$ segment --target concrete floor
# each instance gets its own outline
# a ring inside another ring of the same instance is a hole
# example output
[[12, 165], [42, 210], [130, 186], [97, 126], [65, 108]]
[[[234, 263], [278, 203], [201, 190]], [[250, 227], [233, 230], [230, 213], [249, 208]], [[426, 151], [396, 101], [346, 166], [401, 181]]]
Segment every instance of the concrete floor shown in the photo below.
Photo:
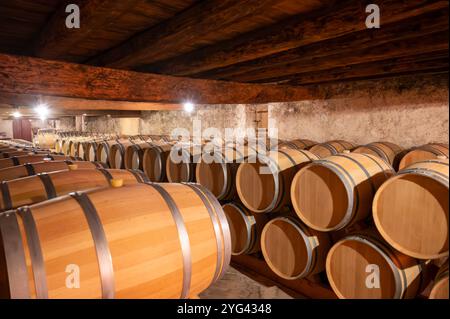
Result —
[[231, 267], [229, 269], [221, 279], [199, 295], [200, 299], [292, 299], [292, 297], [288, 295], [276, 286], [268, 287], [264, 286]]

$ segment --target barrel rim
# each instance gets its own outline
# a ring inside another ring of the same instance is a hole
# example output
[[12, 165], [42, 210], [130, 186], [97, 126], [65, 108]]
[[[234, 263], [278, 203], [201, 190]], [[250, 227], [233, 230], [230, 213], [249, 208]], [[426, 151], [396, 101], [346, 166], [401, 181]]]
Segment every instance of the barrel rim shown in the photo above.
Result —
[[397, 175], [392, 177], [381, 185], [377, 191], [373, 199], [372, 206], [372, 216], [376, 227], [378, 231], [387, 242], [394, 248], [404, 254], [418, 259], [435, 259], [444, 257], [448, 256], [449, 252], [448, 250], [443, 252], [439, 254], [427, 255], [418, 253], [405, 248], [395, 241], [385, 232], [378, 214], [378, 202], [381, 195], [385, 189], [389, 185], [397, 180], [409, 175], [413, 175], [428, 178], [430, 178], [445, 187], [449, 188], [448, 179], [446, 184], [441, 180], [432, 178], [431, 174], [424, 173], [419, 171], [419, 169], [416, 171], [407, 171], [403, 170], [397, 173]]
[[[352, 219], [355, 214], [355, 207], [354, 202], [357, 197], [353, 195], [352, 188], [348, 181], [344, 178], [337, 168], [336, 168], [328, 164], [332, 162], [325, 160], [316, 160], [297, 172], [292, 180], [290, 192], [292, 205], [296, 214], [300, 219], [304, 223], [309, 227], [316, 230], [324, 232], [334, 231], [339, 230], [345, 227], [350, 223]], [[348, 206], [346, 211], [343, 216], [342, 220], [332, 227], [320, 227], [311, 223], [310, 221], [303, 216], [303, 214], [299, 208], [299, 205], [295, 193], [297, 187], [298, 180], [309, 168], [314, 166], [318, 166], [323, 167], [330, 170], [334, 174], [338, 177], [345, 189], [347, 194], [347, 200]]]
[[[281, 216], [273, 219], [266, 223], [262, 231], [261, 236], [261, 251], [267, 264], [268, 264], [269, 268], [282, 278], [288, 280], [293, 280], [301, 278], [307, 276], [313, 267], [313, 263], [315, 248], [311, 247], [311, 244], [305, 231], [294, 219], [286, 216]], [[280, 271], [275, 267], [270, 259], [267, 255], [266, 251], [266, 247], [264, 239], [266, 235], [267, 230], [269, 226], [278, 221], [285, 222], [295, 228], [302, 238], [305, 245], [308, 256], [309, 257], [305, 266], [301, 273], [297, 275], [293, 276], [288, 276]]]
[[[232, 185], [228, 177], [229, 168], [225, 160], [225, 159], [224, 155], [220, 152], [214, 152], [213, 156], [213, 160], [215, 160], [211, 163], [207, 163], [202, 160], [196, 165], [195, 172], [196, 177], [196, 181], [200, 184], [201, 184], [200, 172], [202, 165], [219, 164], [221, 166], [224, 179], [223, 185], [221, 190], [219, 194], [215, 196], [220, 200], [224, 198], [227, 194]], [[203, 154], [205, 154], [206, 153], [202, 153], [202, 158], [203, 160]]]
[[[267, 160], [267, 163], [260, 162], [260, 164], [264, 164], [270, 168], [272, 174], [270, 174], [273, 180], [274, 184], [274, 189], [272, 201], [265, 207], [260, 209], [251, 206], [245, 198], [242, 193], [240, 185], [241, 179], [241, 173], [245, 165], [250, 165], [252, 166], [258, 163], [254, 163], [246, 162], [240, 163], [236, 172], [236, 190], [241, 201], [247, 208], [254, 212], [259, 213], [265, 213], [274, 210], [277, 206], [280, 199], [280, 192], [283, 182], [283, 175], [281, 174], [281, 170], [278, 164], [271, 157], [261, 154], [248, 157], [249, 160], [256, 159], [256, 160], [261, 159]], [[277, 167], [275, 172], [273, 166]], [[258, 176], [260, 175], [258, 172]]]
[[[238, 206], [240, 205], [230, 202], [223, 205], [222, 206], [223, 209], [228, 206], [234, 208], [241, 216], [244, 221], [245, 227], [246, 225], [247, 236], [247, 240], [244, 248], [237, 252], [231, 252], [231, 254], [235, 256], [244, 254], [250, 250], [252, 242], [251, 238], [254, 238], [253, 233], [254, 225], [256, 224], [252, 224], [249, 219], [249, 215], [245, 214], [245, 212], [242, 207]], [[227, 217], [226, 213], [225, 214]]]
[[375, 242], [375, 239], [360, 234], [354, 235], [349, 235], [335, 243], [330, 249], [327, 255], [325, 265], [326, 272], [329, 283], [333, 290], [340, 299], [348, 299], [341, 292], [337, 286], [333, 278], [331, 271], [331, 259], [333, 254], [338, 247], [342, 244], [346, 242], [352, 241], [356, 241], [367, 245], [379, 253], [389, 266], [393, 275], [395, 283], [395, 288], [394, 295], [390, 298], [397, 299], [402, 299], [406, 291], [406, 287], [404, 285], [404, 279], [401, 271], [395, 264], [386, 252], [383, 250], [384, 246], [379, 247]]

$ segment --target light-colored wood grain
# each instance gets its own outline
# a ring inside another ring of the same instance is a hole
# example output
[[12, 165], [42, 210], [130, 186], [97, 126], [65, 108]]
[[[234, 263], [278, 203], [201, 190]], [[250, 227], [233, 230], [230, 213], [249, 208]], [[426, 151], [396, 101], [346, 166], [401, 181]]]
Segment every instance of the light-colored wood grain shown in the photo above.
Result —
[[[372, 230], [358, 234], [354, 234], [343, 239], [334, 245], [329, 252], [326, 261], [326, 271], [331, 287], [340, 298], [353, 299], [381, 299], [404, 298], [414, 298], [426, 284], [427, 280], [424, 266], [414, 259], [394, 250], [388, 245]], [[374, 271], [372, 267], [377, 267], [378, 271]]]
[[328, 234], [316, 231], [307, 227], [295, 218], [290, 216], [273, 218], [264, 228], [261, 237], [261, 246], [264, 257], [269, 267], [280, 277], [288, 280], [292, 280], [306, 277], [323, 271], [325, 267], [325, 261], [326, 255], [330, 247], [330, 238]]
[[291, 190], [291, 198], [294, 209], [300, 219], [308, 226], [320, 231], [330, 231], [342, 229], [366, 218], [370, 215], [373, 197], [381, 184], [394, 174], [392, 167], [380, 158], [366, 154], [349, 153], [329, 157], [320, 161], [316, 161], [300, 170], [293, 179]]
[[448, 259], [447, 259], [438, 272], [435, 279], [432, 290], [431, 290], [429, 298], [432, 299], [449, 299], [449, 276], [448, 272], [449, 266]]
[[448, 183], [449, 171], [448, 160], [435, 160], [430, 162], [420, 162], [409, 166], [406, 170], [400, 171], [398, 175], [392, 178], [382, 185], [374, 198], [373, 207], [373, 215], [376, 226], [386, 241], [396, 249], [415, 258], [426, 259], [434, 259], [448, 256], [448, 223], [449, 213], [448, 208], [449, 202]]
[[354, 148], [354, 146], [351, 142], [340, 140], [333, 140], [335, 141], [324, 142], [326, 143], [317, 144], [313, 146], [309, 149], [310, 151], [311, 152], [320, 158], [324, 158], [341, 153], [346, 150], [350, 150]]
[[[109, 187], [110, 183], [106, 178], [104, 174], [95, 169], [79, 169], [75, 170], [66, 170], [47, 173], [54, 187], [57, 196], [65, 195], [77, 191], [81, 191], [101, 187]], [[6, 184], [9, 190], [12, 207], [13, 208], [29, 205], [44, 201], [48, 199], [46, 190], [44, 184], [38, 176], [30, 176], [9, 181]], [[109, 169], [108, 171], [111, 175], [113, 179], [122, 180], [124, 185], [134, 184], [142, 181], [141, 178], [137, 179], [135, 175], [126, 170]], [[3, 196], [0, 193], [0, 211], [5, 209]]]
[[[106, 236], [114, 270], [115, 298], [180, 298], [183, 279], [183, 254], [177, 227], [166, 201], [151, 185], [138, 184], [114, 188], [101, 188], [87, 192], [89, 197], [96, 209]], [[80, 205], [71, 196], [65, 196], [58, 199], [30, 206], [31, 212], [35, 220], [44, 261], [49, 298], [102, 298], [98, 263], [92, 235]], [[218, 249], [224, 249], [224, 239], [228, 225], [224, 216], [218, 221], [219, 233], [215, 232], [210, 214], [202, 199], [189, 186], [178, 184], [160, 184], [172, 197], [181, 214], [189, 239], [192, 273], [189, 296], [196, 296], [216, 280], [216, 267], [221, 271], [228, 266], [222, 250], [220, 259]], [[80, 269], [80, 289], [71, 289], [66, 286], [66, 267], [70, 264], [76, 264]], [[30, 273], [30, 294], [33, 295], [34, 284]], [[213, 210], [214, 219], [222, 212]]]
[[228, 203], [222, 206], [229, 224], [232, 246], [232, 255], [249, 254], [259, 252], [261, 249], [260, 242], [262, 229], [269, 220], [269, 217], [265, 214], [256, 214], [251, 212], [242, 205], [237, 203]]
[[[29, 155], [17, 156], [17, 162], [21, 165], [28, 163], [42, 162], [44, 159], [49, 160], [69, 160], [73, 159], [73, 158], [62, 155], [54, 155], [52, 154], [50, 159], [47, 155]], [[13, 159], [9, 158], [5, 158], [7, 159], [0, 159], [0, 169], [8, 168], [11, 167], [15, 166]]]
[[166, 144], [162, 144], [157, 147], [149, 148], [145, 149], [143, 157], [143, 170], [150, 181], [155, 182], [167, 182], [166, 167], [166, 163], [169, 156], [172, 145], [167, 143]]
[[[63, 170], [67, 170], [70, 164], [66, 162], [62, 161], [47, 161], [43, 162], [31, 163], [33, 167], [36, 174], [41, 173], [45, 173]], [[0, 181], [6, 181], [24, 177], [30, 176], [25, 166], [26, 165], [21, 165], [3, 169], [0, 169]], [[101, 166], [100, 164], [95, 162], [79, 161], [71, 161], [77, 168], [82, 169], [89, 169], [96, 168]]]
[[297, 149], [310, 149], [310, 148], [319, 143], [310, 140], [304, 139], [294, 139], [296, 140], [292, 140], [280, 142], [280, 144], [276, 146], [280, 149], [290, 148]]
[[370, 154], [379, 157], [387, 162], [394, 167], [394, 169], [398, 170], [399, 163], [401, 158], [404, 154], [402, 148], [394, 143], [382, 141], [383, 142], [375, 142], [355, 148], [352, 152], [355, 153], [361, 153]]
[[422, 145], [412, 150], [405, 155], [402, 159], [399, 165], [400, 170], [405, 168], [415, 163], [428, 160], [435, 159], [442, 157], [447, 158], [449, 157], [449, 149], [448, 144], [438, 143], [432, 143], [430, 144]]
[[280, 210], [290, 203], [290, 193], [289, 191], [293, 177], [302, 167], [314, 160], [318, 159], [315, 155], [310, 152], [303, 150], [285, 149], [278, 151], [271, 151], [264, 155], [259, 154], [257, 159], [249, 158], [247, 162], [240, 164], [236, 176], [236, 188], [240, 199], [245, 206], [252, 211], [261, 213]]

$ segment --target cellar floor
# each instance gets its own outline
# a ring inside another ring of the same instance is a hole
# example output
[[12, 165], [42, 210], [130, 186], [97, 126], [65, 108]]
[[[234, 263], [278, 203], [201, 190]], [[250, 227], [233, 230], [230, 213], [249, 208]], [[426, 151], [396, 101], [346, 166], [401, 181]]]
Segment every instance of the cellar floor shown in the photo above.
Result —
[[209, 288], [199, 295], [200, 299], [293, 299], [293, 298], [276, 286], [266, 286], [254, 280], [243, 274], [231, 266], [223, 277]]

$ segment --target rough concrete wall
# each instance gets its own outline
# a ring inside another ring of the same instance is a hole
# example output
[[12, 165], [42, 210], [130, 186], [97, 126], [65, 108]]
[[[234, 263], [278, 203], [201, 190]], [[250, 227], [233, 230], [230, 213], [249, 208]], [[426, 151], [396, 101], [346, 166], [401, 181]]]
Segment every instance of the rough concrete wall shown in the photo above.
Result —
[[65, 117], [54, 121], [54, 126], [56, 129], [68, 131], [74, 131], [75, 129], [75, 117]]
[[106, 116], [100, 117], [87, 117], [85, 121], [85, 128], [86, 132], [97, 133], [112, 133], [124, 135], [135, 135], [139, 134], [139, 118], [114, 118]]
[[120, 131], [120, 120], [117, 118], [113, 118], [105, 116], [101, 116], [103, 117], [87, 117], [85, 121], [86, 131], [86, 132], [97, 133], [119, 133]]
[[[318, 87], [318, 93], [326, 98], [321, 100], [268, 104], [269, 119], [276, 122], [280, 139], [307, 138], [321, 142], [334, 139], [344, 139], [359, 144], [382, 140], [390, 141], [405, 147], [413, 146], [435, 141], [448, 143], [449, 107], [448, 78], [446, 74], [429, 76], [405, 77], [370, 81], [350, 82]], [[215, 127], [223, 132], [224, 128], [255, 128], [255, 111], [262, 106], [250, 105], [198, 105], [192, 114], [181, 111], [158, 111], [144, 112], [139, 124], [140, 134], [170, 134], [174, 128], [184, 128], [192, 132], [193, 120], [201, 120], [202, 128]], [[121, 125], [118, 119], [102, 117], [88, 120], [88, 132], [117, 133], [121, 131]]]
[[204, 130], [207, 128], [215, 128], [219, 130], [221, 134], [225, 134], [225, 128], [244, 129], [246, 128], [248, 112], [246, 105], [197, 105], [194, 111], [190, 113], [183, 111], [152, 111], [144, 112], [140, 124], [140, 130], [141, 134], [170, 134], [175, 128], [184, 128], [192, 134], [194, 121], [201, 121], [201, 129]]
[[359, 144], [363, 144], [380, 140], [384, 140], [393, 142], [404, 147], [409, 147], [430, 142], [439, 142], [448, 143], [449, 115], [449, 106], [448, 79], [447, 75], [443, 76], [404, 77], [390, 80], [369, 81], [357, 83], [346, 83], [324, 87], [320, 89], [328, 98], [324, 100], [269, 104], [269, 118], [275, 121], [279, 129], [279, 136], [283, 139], [306, 138], [321, 142], [334, 139], [343, 139]]

